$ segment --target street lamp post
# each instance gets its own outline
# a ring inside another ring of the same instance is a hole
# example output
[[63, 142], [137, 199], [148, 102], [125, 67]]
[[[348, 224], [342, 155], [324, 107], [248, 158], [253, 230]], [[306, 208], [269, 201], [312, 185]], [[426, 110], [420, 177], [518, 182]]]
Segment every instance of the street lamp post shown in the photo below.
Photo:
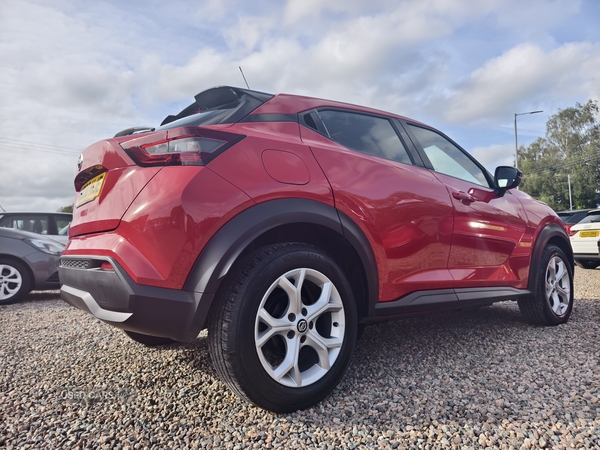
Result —
[[517, 129], [517, 116], [521, 115], [534, 114], [544, 112], [541, 110], [537, 110], [539, 111], [534, 111], [522, 113], [514, 113], [514, 119], [515, 141], [515, 168], [518, 168], [518, 150]]

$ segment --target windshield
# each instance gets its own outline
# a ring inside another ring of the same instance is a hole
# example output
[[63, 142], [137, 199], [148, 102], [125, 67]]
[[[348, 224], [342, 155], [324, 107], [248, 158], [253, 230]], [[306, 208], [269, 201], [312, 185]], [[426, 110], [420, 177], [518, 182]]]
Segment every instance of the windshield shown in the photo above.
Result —
[[596, 212], [593, 212], [589, 213], [589, 215], [582, 219], [578, 224], [593, 223], [600, 222], [600, 211]]

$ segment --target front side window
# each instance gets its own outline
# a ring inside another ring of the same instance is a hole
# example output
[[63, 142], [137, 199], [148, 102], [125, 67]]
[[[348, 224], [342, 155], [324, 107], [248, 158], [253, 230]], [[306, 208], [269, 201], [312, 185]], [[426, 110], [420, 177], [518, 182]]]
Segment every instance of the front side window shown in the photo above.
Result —
[[69, 224], [70, 226], [71, 221], [69, 218], [62, 215], [55, 215], [54, 218], [56, 223], [58, 234], [63, 236], [67, 236], [68, 234]]
[[489, 183], [483, 170], [476, 164], [459, 148], [444, 137], [430, 130], [408, 124], [411, 130], [421, 145], [432, 165], [434, 170], [441, 173], [473, 183], [489, 187]]
[[341, 111], [325, 110], [318, 113], [331, 139], [344, 146], [363, 153], [407, 164], [412, 164], [410, 157], [392, 125], [388, 119], [361, 114]]

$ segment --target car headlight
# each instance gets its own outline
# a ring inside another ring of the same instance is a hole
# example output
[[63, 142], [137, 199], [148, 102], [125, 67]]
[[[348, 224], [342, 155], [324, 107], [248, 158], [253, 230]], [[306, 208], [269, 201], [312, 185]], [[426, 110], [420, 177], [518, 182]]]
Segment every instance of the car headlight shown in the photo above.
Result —
[[55, 255], [60, 255], [64, 249], [64, 247], [58, 243], [54, 243], [46, 240], [34, 239], [24, 239], [24, 243], [25, 242], [38, 250], [48, 254]]

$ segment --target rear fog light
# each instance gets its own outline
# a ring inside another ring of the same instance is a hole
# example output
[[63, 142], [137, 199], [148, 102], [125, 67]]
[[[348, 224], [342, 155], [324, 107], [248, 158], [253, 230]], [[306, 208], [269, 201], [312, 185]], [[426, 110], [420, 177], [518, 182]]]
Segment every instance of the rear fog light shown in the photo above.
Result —
[[114, 271], [114, 269], [113, 265], [109, 262], [106, 261], [102, 263], [100, 267], [101, 270], [112, 271]]

